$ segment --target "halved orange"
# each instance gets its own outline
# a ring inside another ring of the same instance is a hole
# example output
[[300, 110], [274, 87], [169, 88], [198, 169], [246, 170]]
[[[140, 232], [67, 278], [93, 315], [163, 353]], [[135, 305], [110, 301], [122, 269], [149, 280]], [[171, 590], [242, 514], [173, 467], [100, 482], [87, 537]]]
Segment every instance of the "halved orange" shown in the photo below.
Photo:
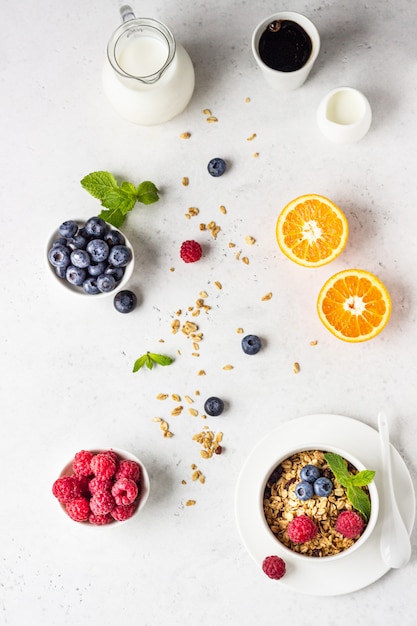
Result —
[[331, 333], [340, 339], [350, 342], [360, 342], [368, 340], [379, 334], [387, 324], [391, 313], [392, 305], [390, 296], [386, 288], [379, 278], [369, 272], [358, 269], [348, 269], [337, 273], [326, 281], [319, 293], [317, 304], [318, 313], [321, 320]]
[[341, 253], [345, 246], [348, 238], [348, 222], [342, 210], [330, 200], [320, 195], [314, 194], [306, 194], [291, 201], [285, 206], [278, 218], [276, 226], [276, 236], [278, 244], [284, 254], [295, 263], [307, 267], [319, 267], [332, 261]]

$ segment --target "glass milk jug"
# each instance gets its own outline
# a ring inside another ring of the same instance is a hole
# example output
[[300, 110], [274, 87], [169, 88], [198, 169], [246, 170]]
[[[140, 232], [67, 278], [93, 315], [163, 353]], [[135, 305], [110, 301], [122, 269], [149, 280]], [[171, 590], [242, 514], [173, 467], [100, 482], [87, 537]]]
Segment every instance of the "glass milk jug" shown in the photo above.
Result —
[[102, 77], [104, 92], [116, 111], [123, 117], [133, 123], [146, 126], [164, 123], [176, 116], [186, 108], [193, 94], [195, 81], [194, 69], [190, 57], [182, 45], [175, 41], [173, 34], [164, 24], [149, 18], [136, 18], [131, 8], [125, 5], [120, 10], [123, 22], [113, 34], [107, 46], [107, 60], [103, 68]]

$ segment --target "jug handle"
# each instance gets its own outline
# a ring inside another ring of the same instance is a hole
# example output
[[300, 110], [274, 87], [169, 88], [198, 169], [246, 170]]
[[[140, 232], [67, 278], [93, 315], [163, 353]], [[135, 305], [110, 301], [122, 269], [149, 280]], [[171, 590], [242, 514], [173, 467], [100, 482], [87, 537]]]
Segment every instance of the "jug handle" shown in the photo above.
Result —
[[135, 19], [135, 15], [132, 9], [129, 5], [123, 5], [120, 9], [120, 13], [122, 18], [122, 22], [125, 22], [130, 20]]

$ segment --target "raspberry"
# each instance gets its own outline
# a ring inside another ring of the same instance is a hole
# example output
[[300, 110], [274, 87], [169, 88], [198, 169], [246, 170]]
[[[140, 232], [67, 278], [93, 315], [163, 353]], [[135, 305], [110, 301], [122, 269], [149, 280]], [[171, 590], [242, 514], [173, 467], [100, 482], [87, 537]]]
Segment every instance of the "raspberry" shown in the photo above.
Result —
[[201, 245], [197, 242], [193, 240], [188, 240], [183, 242], [181, 246], [180, 252], [180, 256], [184, 262], [189, 263], [196, 262], [201, 258], [202, 254], [202, 250]]
[[92, 513], [89, 517], [89, 521], [91, 524], [98, 525], [106, 525], [111, 523], [115, 520], [114, 519], [110, 514], [102, 515], [96, 515]]
[[111, 457], [115, 460], [117, 466], [119, 462], [119, 457], [117, 453], [111, 449], [106, 451], [105, 450], [105, 454], [109, 455]]
[[297, 543], [303, 543], [311, 540], [317, 535], [318, 529], [316, 525], [312, 519], [306, 515], [302, 515], [294, 518], [289, 524], [287, 528], [288, 536], [292, 542]]
[[344, 537], [349, 538], [353, 538], [359, 536], [362, 532], [364, 527], [364, 523], [362, 517], [357, 513], [353, 511], [342, 511], [339, 515], [336, 521], [335, 527], [336, 531], [343, 535]]
[[140, 478], [140, 466], [135, 461], [129, 460], [121, 460], [115, 475], [115, 479], [117, 480], [121, 478], [128, 478], [136, 482], [138, 482]]
[[109, 478], [101, 478], [100, 476], [96, 476], [89, 481], [88, 486], [89, 492], [93, 495], [98, 492], [110, 492], [113, 484], [113, 481]]
[[91, 498], [90, 503], [90, 507], [93, 514], [97, 516], [105, 515], [111, 512], [115, 505], [115, 501], [111, 493], [106, 491], [96, 492]]
[[281, 557], [275, 556], [268, 556], [263, 560], [262, 567], [263, 571], [266, 575], [272, 579], [278, 580], [283, 577], [286, 571], [286, 567], [285, 563]]
[[70, 502], [76, 498], [79, 498], [81, 495], [81, 489], [78, 481], [72, 476], [65, 476], [59, 478], [53, 483], [52, 490], [53, 495], [62, 503], [65, 504]]
[[66, 509], [68, 514], [74, 521], [81, 522], [87, 521], [89, 517], [90, 513], [90, 508], [89, 503], [87, 499], [83, 497], [79, 497], [66, 504]]
[[124, 521], [132, 517], [136, 509], [136, 503], [134, 503], [125, 506], [121, 505], [116, 505], [112, 511], [111, 516], [117, 521]]
[[111, 478], [115, 474], [116, 468], [116, 462], [112, 455], [105, 453], [99, 453], [94, 455], [91, 461], [91, 470], [94, 475], [103, 478]]
[[91, 461], [94, 455], [90, 452], [85, 450], [81, 450], [75, 454], [73, 462], [73, 472], [79, 476], [89, 476], [91, 473]]
[[130, 504], [134, 502], [138, 494], [138, 487], [136, 483], [132, 480], [127, 478], [122, 478], [117, 480], [113, 486], [111, 492], [117, 505], [121, 505], [125, 506]]

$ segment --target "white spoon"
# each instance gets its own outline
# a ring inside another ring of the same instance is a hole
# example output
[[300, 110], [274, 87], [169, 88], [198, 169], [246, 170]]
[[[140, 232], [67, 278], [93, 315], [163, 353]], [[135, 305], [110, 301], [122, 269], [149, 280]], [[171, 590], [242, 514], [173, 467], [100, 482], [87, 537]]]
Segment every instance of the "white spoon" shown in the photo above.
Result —
[[384, 504], [380, 546], [381, 554], [384, 561], [390, 568], [399, 568], [405, 566], [409, 561], [411, 554], [411, 544], [409, 535], [399, 511], [394, 491], [392, 473], [388, 421], [385, 413], [381, 412], [378, 415], [378, 425], [380, 436], [384, 491]]

